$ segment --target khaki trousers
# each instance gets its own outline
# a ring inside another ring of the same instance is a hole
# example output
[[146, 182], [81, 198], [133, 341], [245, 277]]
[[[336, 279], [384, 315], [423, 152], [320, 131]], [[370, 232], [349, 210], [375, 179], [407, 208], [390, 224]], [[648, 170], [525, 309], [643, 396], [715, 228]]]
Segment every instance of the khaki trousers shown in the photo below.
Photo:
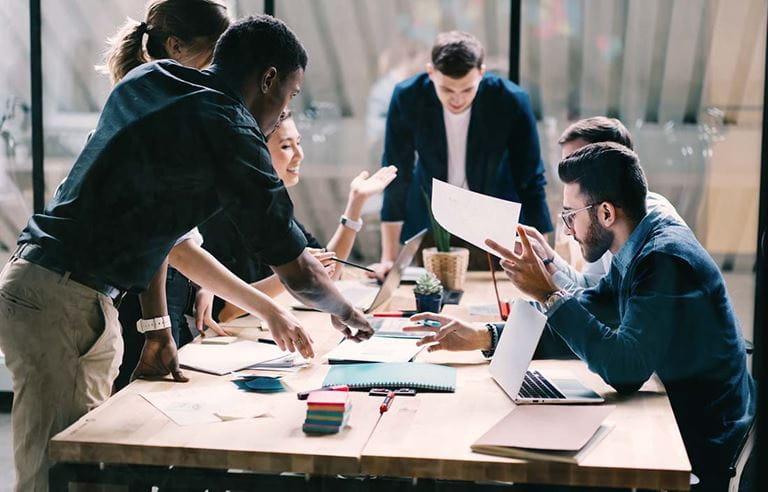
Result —
[[123, 348], [117, 311], [108, 297], [56, 273], [15, 257], [0, 272], [0, 346], [6, 357], [6, 364], [12, 376], [14, 396], [12, 415], [13, 441], [17, 491], [48, 491], [48, 443], [50, 439], [110, 396], [112, 383], [117, 374]]

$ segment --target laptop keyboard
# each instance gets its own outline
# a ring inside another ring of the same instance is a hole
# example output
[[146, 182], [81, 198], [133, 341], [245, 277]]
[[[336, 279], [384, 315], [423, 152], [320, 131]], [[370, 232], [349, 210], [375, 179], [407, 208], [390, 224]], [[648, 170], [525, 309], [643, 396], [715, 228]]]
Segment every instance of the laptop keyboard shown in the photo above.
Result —
[[526, 372], [521, 388], [518, 393], [519, 397], [530, 399], [565, 399], [566, 397], [559, 391], [541, 374], [537, 371], [529, 371]]

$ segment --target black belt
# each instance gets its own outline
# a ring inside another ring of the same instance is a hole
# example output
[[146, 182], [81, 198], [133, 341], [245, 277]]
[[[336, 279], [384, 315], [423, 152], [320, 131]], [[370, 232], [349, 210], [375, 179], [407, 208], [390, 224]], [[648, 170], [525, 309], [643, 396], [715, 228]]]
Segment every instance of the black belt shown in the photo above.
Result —
[[101, 281], [92, 275], [71, 271], [60, 266], [60, 262], [47, 252], [40, 246], [35, 244], [26, 243], [19, 246], [13, 255], [13, 258], [20, 258], [54, 272], [66, 276], [70, 279], [94, 290], [108, 297], [112, 300], [115, 307], [119, 306], [126, 292], [123, 290], [112, 286]]

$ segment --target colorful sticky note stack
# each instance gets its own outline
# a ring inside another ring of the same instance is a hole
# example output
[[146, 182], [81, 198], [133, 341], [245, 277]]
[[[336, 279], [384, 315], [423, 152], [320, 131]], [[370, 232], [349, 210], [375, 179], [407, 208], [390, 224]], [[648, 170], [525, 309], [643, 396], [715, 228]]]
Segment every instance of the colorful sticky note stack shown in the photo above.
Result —
[[345, 391], [315, 391], [310, 393], [307, 399], [307, 414], [303, 427], [304, 433], [315, 434], [326, 434], [337, 433], [345, 425], [351, 409], [351, 403], [349, 399], [349, 393]]

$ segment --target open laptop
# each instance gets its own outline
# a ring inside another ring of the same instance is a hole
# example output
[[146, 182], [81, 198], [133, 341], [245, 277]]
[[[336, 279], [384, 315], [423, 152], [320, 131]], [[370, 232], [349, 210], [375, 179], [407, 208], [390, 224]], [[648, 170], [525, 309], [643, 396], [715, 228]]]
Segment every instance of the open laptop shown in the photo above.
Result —
[[[393, 265], [380, 286], [369, 285], [356, 281], [347, 282], [343, 281], [337, 282], [337, 286], [342, 295], [352, 304], [365, 313], [369, 313], [383, 304], [390, 299], [399, 286], [403, 273], [412, 261], [427, 231], [425, 228], [406, 241]], [[301, 303], [291, 306], [295, 309], [311, 309]]]
[[528, 369], [547, 320], [546, 316], [522, 299], [517, 299], [514, 303], [490, 365], [490, 373], [499, 386], [518, 404], [571, 404], [601, 403], [605, 400], [598, 394], [575, 379], [548, 379], [537, 371]]

